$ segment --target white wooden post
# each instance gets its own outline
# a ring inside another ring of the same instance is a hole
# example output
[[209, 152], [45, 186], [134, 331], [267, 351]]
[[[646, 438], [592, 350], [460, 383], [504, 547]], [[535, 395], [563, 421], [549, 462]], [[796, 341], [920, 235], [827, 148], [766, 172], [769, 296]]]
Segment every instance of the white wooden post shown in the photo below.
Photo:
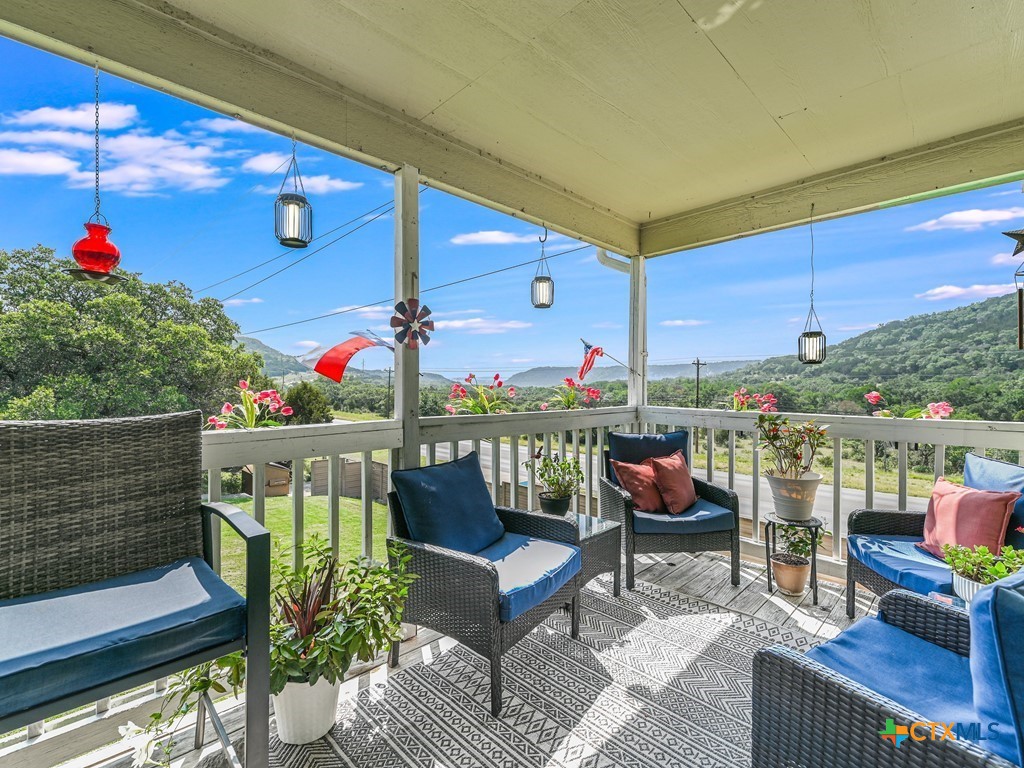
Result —
[[[419, 296], [419, 176], [417, 168], [405, 164], [395, 173], [395, 301], [402, 301]], [[406, 344], [395, 344], [395, 417], [401, 421], [403, 430], [403, 444], [399, 451], [399, 468], [419, 467], [419, 350], [410, 350]]]
[[630, 259], [629, 327], [629, 344], [628, 361], [630, 370], [628, 374], [628, 405], [635, 407], [645, 406], [647, 402], [647, 288], [645, 262], [643, 257], [636, 256]]

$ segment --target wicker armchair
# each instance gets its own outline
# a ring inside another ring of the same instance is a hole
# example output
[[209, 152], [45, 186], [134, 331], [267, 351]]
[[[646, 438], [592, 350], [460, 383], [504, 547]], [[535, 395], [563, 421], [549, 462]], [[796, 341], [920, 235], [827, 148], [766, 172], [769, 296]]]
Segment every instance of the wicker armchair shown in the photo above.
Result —
[[[194, 412], [161, 416], [87, 421], [0, 422], [0, 468], [6, 483], [0, 498], [0, 733], [16, 729], [240, 650], [247, 652], [245, 765], [260, 768], [268, 764], [269, 712], [269, 665], [270, 533], [241, 510], [226, 504], [200, 504], [201, 414]], [[219, 517], [246, 542], [246, 600], [214, 574], [210, 562], [214, 516]], [[199, 707], [220, 724], [208, 696]], [[224, 736], [224, 749], [236, 760], [233, 749]], [[197, 724], [197, 740], [202, 734], [203, 717]]]
[[[577, 639], [579, 631], [579, 578], [578, 574], [543, 602], [508, 622], [500, 620], [498, 574], [494, 563], [484, 557], [411, 540], [398, 494], [391, 492], [388, 496], [394, 535], [388, 538], [388, 545], [400, 544], [411, 557], [407, 570], [419, 577], [410, 585], [403, 616], [404, 621], [432, 629], [455, 639], [488, 659], [490, 664], [492, 715], [499, 716], [502, 708], [501, 656], [555, 611], [568, 605], [571, 612], [571, 635]], [[580, 531], [575, 520], [497, 506], [496, 512], [506, 532], [576, 545]], [[399, 643], [394, 643], [388, 661], [393, 668], [399, 660]]]
[[[958, 767], [1012, 768], [1015, 764], [977, 744], [978, 734], [951, 739], [919, 738], [928, 731], [928, 724], [942, 716], [923, 715], [789, 647], [776, 645], [759, 651], [754, 657], [752, 712], [752, 763], [755, 768], [798, 766], [802, 768], [832, 768], [836, 766], [885, 768]], [[878, 621], [928, 643], [939, 657], [971, 656], [971, 625], [968, 613], [905, 590], [893, 590], [882, 596], [879, 617], [863, 619], [849, 631]], [[882, 671], [893, 677], [898, 688], [914, 665], [927, 665], [924, 659], [908, 658]], [[913, 723], [920, 723], [909, 742], [897, 747], [895, 733], [907, 734]], [[871, 666], [883, 649], [866, 649], [864, 664]], [[895, 727], [890, 741], [881, 737], [890, 719]], [[932, 673], [941, 677], [945, 671], [941, 663]], [[969, 679], [965, 687], [968, 700], [972, 694]], [[974, 722], [956, 723], [962, 727], [973, 728]], [[944, 663], [963, 669], [966, 659], [959, 664]], [[906, 680], [907, 691], [917, 686]]]
[[697, 497], [729, 510], [733, 513], [733, 525], [731, 529], [700, 533], [638, 533], [634, 531], [633, 514], [635, 507], [628, 491], [611, 481], [612, 474], [609, 452], [605, 451], [605, 475], [599, 479], [601, 516], [621, 523], [626, 574], [626, 589], [633, 590], [635, 581], [635, 555], [639, 554], [687, 552], [729, 551], [731, 561], [731, 582], [733, 586], [740, 584], [739, 573], [739, 496], [732, 490], [711, 484], [694, 477], [693, 481]]
[[[908, 511], [857, 509], [848, 518], [848, 535], [860, 534], [882, 536], [904, 536], [923, 537], [925, 513]], [[892, 590], [901, 589], [900, 585], [883, 576], [869, 566], [864, 564], [848, 550], [847, 554], [846, 601], [846, 613], [849, 618], [854, 618], [856, 605], [856, 584], [859, 583], [872, 591], [875, 595], [882, 596]]]

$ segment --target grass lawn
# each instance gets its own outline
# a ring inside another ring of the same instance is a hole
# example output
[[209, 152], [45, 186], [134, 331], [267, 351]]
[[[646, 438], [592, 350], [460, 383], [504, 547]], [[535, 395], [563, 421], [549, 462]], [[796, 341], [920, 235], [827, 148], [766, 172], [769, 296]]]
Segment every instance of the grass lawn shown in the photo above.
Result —
[[338, 410], [333, 410], [332, 413], [335, 418], [347, 421], [363, 421], [382, 420], [385, 418], [378, 414], [366, 412], [350, 412]]
[[[266, 525], [272, 535], [272, 552], [277, 552], [279, 546], [284, 548], [287, 558], [291, 557], [291, 547], [293, 543], [291, 497], [266, 498]], [[340, 500], [340, 555], [343, 560], [359, 555], [361, 550], [361, 512], [359, 500], [343, 497]], [[243, 543], [228, 526], [222, 524], [222, 576], [230, 584], [240, 589], [244, 588], [245, 555]], [[316, 532], [326, 539], [328, 530], [327, 498], [323, 496], [310, 497], [304, 498], [304, 532], [307, 539]], [[385, 552], [385, 542], [387, 527], [387, 510], [385, 505], [373, 503], [373, 557], [383, 559]], [[229, 500], [251, 515], [253, 501], [247, 498]]]

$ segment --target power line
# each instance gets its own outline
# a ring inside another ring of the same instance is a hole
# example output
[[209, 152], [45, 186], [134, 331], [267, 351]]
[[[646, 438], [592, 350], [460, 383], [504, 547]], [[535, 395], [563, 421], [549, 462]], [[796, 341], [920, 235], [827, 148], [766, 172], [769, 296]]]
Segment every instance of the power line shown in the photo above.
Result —
[[[341, 315], [391, 303], [394, 299], [388, 298], [362, 305], [326, 313], [305, 319], [254, 330], [242, 332], [248, 335], [299, 325], [335, 316]], [[490, 276], [537, 263], [541, 259], [537, 258], [516, 264], [420, 290], [421, 294], [446, 288], [456, 285]], [[587, 244], [553, 254], [548, 254], [544, 257], [549, 259], [579, 251], [593, 246]]]

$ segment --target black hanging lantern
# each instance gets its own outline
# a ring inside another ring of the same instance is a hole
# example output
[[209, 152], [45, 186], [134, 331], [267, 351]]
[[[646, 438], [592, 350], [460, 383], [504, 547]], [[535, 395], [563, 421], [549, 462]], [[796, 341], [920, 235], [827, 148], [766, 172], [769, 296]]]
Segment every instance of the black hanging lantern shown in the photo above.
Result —
[[[312, 207], [306, 197], [296, 158], [296, 143], [293, 136], [292, 145], [292, 155], [278, 196], [275, 201], [275, 234], [281, 245], [292, 248], [306, 248], [313, 238], [312, 219]], [[290, 179], [292, 190], [288, 192], [284, 191]]]
[[803, 333], [798, 338], [798, 360], [804, 364], [819, 364], [824, 362], [826, 358], [826, 338], [814, 308], [814, 255], [813, 216], [814, 206], [812, 203], [809, 224], [811, 247], [811, 277], [810, 306]]
[[[1014, 272], [1014, 282], [1017, 298], [1017, 350], [1024, 350], [1024, 285], [1021, 284], [1021, 280], [1024, 276], [1024, 261]], [[1024, 251], [1024, 230], [1016, 230], [1002, 233], [1015, 241], [1016, 245], [1012, 255], [1017, 256]]]
[[554, 300], [554, 282], [548, 265], [546, 261], [545, 246], [548, 235], [546, 226], [545, 233], [539, 240], [542, 246], [541, 257], [538, 263], [537, 271], [531, 285], [531, 300], [534, 307], [543, 309], [552, 307]]

